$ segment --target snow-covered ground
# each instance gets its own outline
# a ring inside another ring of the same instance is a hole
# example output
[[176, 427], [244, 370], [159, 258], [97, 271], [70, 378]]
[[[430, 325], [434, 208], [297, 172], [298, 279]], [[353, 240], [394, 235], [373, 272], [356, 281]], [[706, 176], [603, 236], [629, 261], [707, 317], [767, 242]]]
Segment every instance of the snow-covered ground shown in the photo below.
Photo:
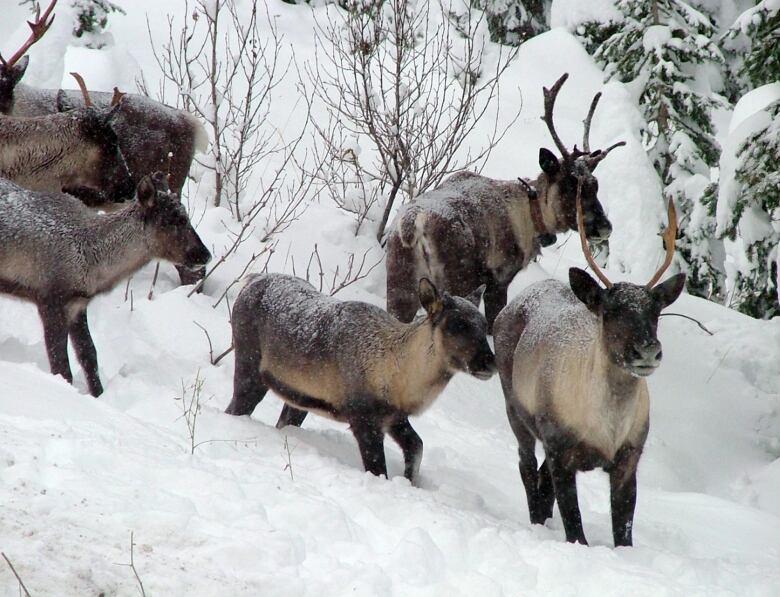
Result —
[[[211, 367], [203, 325], [218, 352], [229, 345], [230, 328], [224, 303], [211, 307], [243, 263], [241, 256], [207, 283], [205, 294], [188, 298], [171, 266], [164, 265], [152, 300], [146, 299], [154, 269], [152, 265], [131, 280], [132, 302], [121, 287], [91, 304], [90, 317], [106, 392], [97, 401], [86, 395], [84, 376], [74, 364], [75, 387], [49, 375], [39, 320], [32, 306], [2, 298], [0, 303], [0, 525], [0, 545], [33, 595], [136, 595], [141, 593], [131, 567], [130, 533], [135, 536], [134, 563], [147, 595], [379, 596], [654, 595], [780, 595], [780, 320], [756, 321], [709, 302], [684, 296], [668, 310], [700, 319], [714, 335], [710, 336], [686, 319], [668, 316], [660, 321], [665, 363], [649, 380], [652, 406], [650, 435], [640, 467], [633, 548], [612, 548], [607, 477], [600, 471], [579, 475], [580, 503], [590, 547], [566, 544], [559, 515], [544, 527], [530, 525], [517, 465], [516, 444], [507, 423], [498, 378], [485, 383], [458, 375], [431, 409], [412, 422], [425, 443], [420, 489], [403, 479], [401, 452], [388, 440], [389, 481], [363, 473], [355, 440], [345, 426], [311, 415], [302, 428], [278, 431], [273, 427], [282, 404], [270, 394], [249, 419], [223, 415], [232, 393], [233, 357]], [[540, 116], [542, 85], [549, 85], [565, 70], [571, 73], [556, 114], [559, 131], [571, 145], [578, 139], [590, 96], [601, 87], [602, 75], [573, 37], [559, 28], [526, 43], [502, 83], [501, 117], [510, 120], [521, 104], [521, 116], [486, 168], [486, 174], [508, 178], [537, 173], [537, 148], [552, 145]], [[660, 259], [659, 227], [663, 211], [649, 164], [636, 137], [630, 95], [619, 85], [609, 84], [594, 122], [593, 146], [628, 140], [599, 167], [600, 193], [615, 227], [609, 274], [614, 279], [646, 280]], [[154, 31], [163, 32], [168, 4], [146, 0], [121, 3], [129, 14], [111, 17], [116, 45], [99, 52], [60, 47], [58, 73], [51, 74], [45, 44], [67, 39], [67, 6], [58, 17], [60, 31], [31, 52], [30, 83], [43, 84], [75, 67], [92, 73], [93, 87], [128, 86], [140, 71], [152, 82], [157, 75], [146, 37], [146, 13]], [[316, 242], [327, 269], [343, 264], [348, 252], [380, 254], [369, 229], [355, 239], [351, 218], [324, 202], [314, 204], [281, 238], [269, 268], [290, 273], [293, 261], [301, 270]], [[230, 220], [227, 210], [207, 207], [208, 184], [192, 185], [186, 198], [204, 239], [218, 257], [229, 241], [221, 222]], [[300, 61], [312, 55], [312, 20], [309, 8], [273, 2], [269, 8]], [[562, 243], [517, 278], [510, 293], [548, 275], [564, 279], [569, 265], [584, 263], [574, 242]], [[182, 408], [182, 385], [189, 386], [203, 380], [193, 455]], [[381, 264], [370, 276], [339, 295], [384, 304], [384, 269]], [[283, 109], [295, 103], [294, 79], [278, 88], [278, 129], [291, 124]], [[10, 52], [26, 32], [3, 15], [0, 50]], [[18, 586], [9, 568], [0, 561], [0, 595], [18, 595]], [[24, 16], [14, 1], [8, 15]], [[245, 256], [260, 244], [248, 242]]]

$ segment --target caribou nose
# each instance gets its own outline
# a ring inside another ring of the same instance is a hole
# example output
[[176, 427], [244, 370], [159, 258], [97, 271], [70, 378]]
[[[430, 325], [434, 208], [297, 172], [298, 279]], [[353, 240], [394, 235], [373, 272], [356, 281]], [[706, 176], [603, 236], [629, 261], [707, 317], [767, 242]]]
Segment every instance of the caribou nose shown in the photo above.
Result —
[[202, 243], [201, 245], [190, 250], [187, 254], [187, 260], [189, 267], [196, 269], [202, 268], [203, 267], [210, 262], [212, 257], [210, 251]]
[[476, 354], [470, 363], [469, 367], [473, 375], [480, 379], [488, 379], [496, 373], [497, 369], [494, 353], [487, 347]]
[[595, 217], [589, 221], [586, 218], [585, 225], [586, 236], [589, 240], [600, 241], [604, 241], [608, 239], [612, 231], [611, 223], [604, 217]]
[[652, 340], [641, 344], [635, 344], [633, 349], [636, 357], [636, 360], [645, 363], [657, 364], [662, 359], [662, 351], [660, 342], [656, 340]]

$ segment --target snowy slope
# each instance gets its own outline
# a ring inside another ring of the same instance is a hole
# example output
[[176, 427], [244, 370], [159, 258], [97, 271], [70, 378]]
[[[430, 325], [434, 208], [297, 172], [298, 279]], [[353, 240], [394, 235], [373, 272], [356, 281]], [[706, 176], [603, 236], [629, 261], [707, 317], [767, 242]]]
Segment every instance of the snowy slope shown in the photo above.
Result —
[[[779, 595], [780, 586], [780, 319], [760, 322], [687, 295], [668, 310], [698, 318], [715, 334], [711, 337], [683, 318], [663, 317], [659, 330], [666, 360], [651, 379], [651, 431], [640, 468], [633, 548], [612, 548], [607, 479], [600, 471], [579, 475], [580, 503], [590, 548], [566, 544], [558, 513], [547, 527], [530, 526], [517, 466], [516, 445], [506, 420], [498, 378], [485, 383], [458, 375], [430, 410], [412, 422], [425, 443], [421, 489], [403, 479], [400, 451], [387, 441], [390, 481], [363, 474], [356, 443], [345, 426], [311, 416], [301, 429], [278, 431], [273, 427], [282, 404], [270, 394], [249, 419], [222, 415], [232, 392], [233, 356], [212, 367], [204, 334], [194, 322], [208, 329], [216, 352], [229, 345], [230, 330], [224, 304], [211, 308], [243, 263], [239, 257], [208, 283], [205, 295], [188, 298], [171, 266], [163, 266], [152, 300], [146, 299], [154, 269], [147, 267], [131, 281], [132, 302], [121, 287], [91, 304], [90, 317], [106, 392], [98, 401], [86, 395], [83, 374], [76, 368], [75, 388], [49, 375], [38, 317], [29, 305], [0, 298], [0, 477], [0, 545], [34, 595], [140, 595], [130, 563], [130, 532], [135, 534], [134, 563], [148, 595], [378, 596], [653, 595]], [[509, 120], [522, 101], [521, 117], [485, 173], [506, 178], [537, 173], [537, 148], [552, 145], [541, 121], [541, 86], [551, 84], [564, 68], [573, 72], [560, 100], [559, 131], [570, 144], [579, 139], [588, 101], [601, 84], [601, 74], [570, 34], [558, 29], [527, 43], [503, 83], [501, 117]], [[650, 276], [661, 254], [656, 232], [663, 213], [648, 185], [650, 168], [632, 131], [636, 116], [621, 85], [608, 85], [594, 124], [593, 141], [598, 147], [625, 137], [630, 143], [599, 166], [601, 193], [615, 228], [610, 277], [640, 282]], [[146, 11], [154, 28], [164, 26], [165, 2], [123, 2], [129, 15], [113, 18], [116, 46], [101, 53], [105, 65], [86, 58], [84, 48], [61, 48], [62, 69], [84, 66], [107, 87], [134, 79], [136, 66], [151, 80], [156, 72], [146, 42]], [[349, 252], [378, 251], [368, 231], [355, 239], [350, 218], [326, 203], [317, 203], [283, 235], [270, 267], [281, 272], [306, 262], [316, 241], [329, 271]], [[218, 257], [228, 238], [221, 223], [230, 217], [226, 210], [206, 207], [209, 190], [206, 183], [191, 186], [187, 199], [201, 234]], [[574, 241], [559, 246], [517, 278], [510, 293], [550, 275], [564, 280], [568, 266], [583, 263]], [[270, 4], [287, 42], [293, 42], [300, 60], [311, 50], [311, 16], [306, 8]], [[191, 455], [180, 395], [198, 375], [204, 382], [195, 434], [200, 445]], [[384, 304], [384, 268], [380, 266], [367, 278], [341, 295]], [[296, 93], [293, 80], [280, 87], [275, 126], [282, 130], [297, 117], [286, 113]], [[0, 595], [19, 595], [11, 570], [0, 561]], [[127, 53], [118, 80], [106, 65]], [[44, 54], [37, 47], [32, 53], [31, 76]], [[3, 18], [0, 34], [21, 38]], [[260, 244], [248, 242], [243, 257]]]

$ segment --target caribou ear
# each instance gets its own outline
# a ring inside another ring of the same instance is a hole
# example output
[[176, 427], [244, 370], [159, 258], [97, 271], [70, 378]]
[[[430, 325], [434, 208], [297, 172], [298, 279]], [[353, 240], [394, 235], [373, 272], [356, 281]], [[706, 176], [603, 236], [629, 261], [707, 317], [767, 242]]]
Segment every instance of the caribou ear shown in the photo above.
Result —
[[539, 155], [539, 162], [540, 166], [545, 173], [550, 176], [553, 176], [559, 172], [560, 168], [560, 163], [557, 157], [549, 150], [545, 148], [540, 148]]
[[14, 85], [19, 82], [24, 75], [28, 66], [29, 62], [29, 56], [24, 55], [12, 68], [11, 77]]
[[600, 313], [603, 300], [604, 291], [595, 279], [582, 269], [573, 267], [569, 269], [569, 280], [570, 286], [576, 297], [592, 312], [596, 314]]
[[143, 177], [137, 186], [136, 193], [138, 202], [145, 208], [150, 208], [154, 206], [156, 194], [156, 190], [152, 179], [148, 175]]
[[427, 278], [421, 278], [419, 282], [419, 287], [418, 291], [420, 303], [426, 311], [429, 317], [433, 319], [439, 315], [443, 309], [443, 301], [438, 291], [432, 282]]
[[680, 295], [684, 287], [686, 276], [683, 272], [671, 277], [663, 282], [656, 285], [651, 291], [652, 296], [662, 309], [672, 304]]
[[114, 117], [120, 109], [122, 105], [122, 98], [117, 103], [112, 106], [105, 112], [104, 121], [108, 124]]
[[153, 173], [151, 177], [157, 189], [163, 192], [169, 192], [168, 176], [163, 172], [158, 170]]
[[463, 298], [467, 300], [473, 304], [478, 309], [483, 296], [487, 285], [483, 284], [469, 294]]

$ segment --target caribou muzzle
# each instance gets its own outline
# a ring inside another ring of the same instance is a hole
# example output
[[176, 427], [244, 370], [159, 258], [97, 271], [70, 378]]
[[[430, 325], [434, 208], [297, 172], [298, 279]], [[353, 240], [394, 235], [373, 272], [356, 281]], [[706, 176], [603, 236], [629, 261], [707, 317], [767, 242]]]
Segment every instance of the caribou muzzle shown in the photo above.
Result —
[[585, 216], [585, 234], [588, 239], [594, 241], [605, 241], [610, 237], [612, 230], [612, 225], [605, 215], [598, 216]]
[[468, 364], [467, 372], [478, 379], [482, 380], [486, 380], [492, 377], [497, 371], [495, 356], [486, 342], [471, 360]]
[[198, 239], [200, 244], [188, 250], [186, 256], [186, 263], [182, 264], [186, 268], [193, 271], [202, 269], [204, 267], [210, 262], [212, 257], [210, 252], [202, 242]]
[[653, 373], [660, 365], [662, 358], [662, 351], [660, 342], [657, 340], [650, 340], [640, 344], [634, 344], [629, 351], [628, 357], [626, 360], [626, 366], [630, 373], [639, 377], [646, 377]]

